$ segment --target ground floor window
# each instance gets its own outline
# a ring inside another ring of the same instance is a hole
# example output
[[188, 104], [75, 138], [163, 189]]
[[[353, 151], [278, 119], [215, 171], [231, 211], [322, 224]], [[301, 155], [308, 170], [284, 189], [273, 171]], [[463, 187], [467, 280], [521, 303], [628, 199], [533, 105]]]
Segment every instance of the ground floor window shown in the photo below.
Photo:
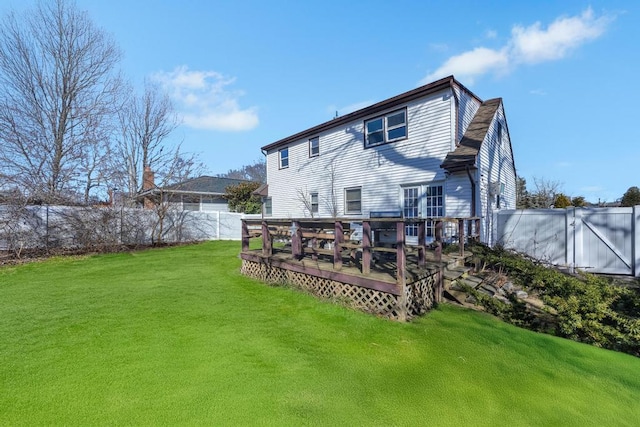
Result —
[[267, 216], [271, 216], [272, 214], [272, 198], [270, 197], [268, 197], [264, 199], [264, 215]]
[[361, 187], [357, 187], [355, 188], [349, 188], [345, 189], [345, 214], [359, 214], [362, 212], [361, 193]]

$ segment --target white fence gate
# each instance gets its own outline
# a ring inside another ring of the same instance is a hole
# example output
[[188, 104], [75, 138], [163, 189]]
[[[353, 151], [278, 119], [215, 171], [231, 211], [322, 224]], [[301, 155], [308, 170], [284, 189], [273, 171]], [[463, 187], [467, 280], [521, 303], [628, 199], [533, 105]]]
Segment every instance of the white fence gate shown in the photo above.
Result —
[[525, 253], [535, 258], [558, 266], [565, 267], [572, 271], [578, 269], [594, 273], [640, 276], [640, 206], [625, 208], [582, 208], [519, 210], [505, 210], [494, 213], [493, 242], [514, 250]]

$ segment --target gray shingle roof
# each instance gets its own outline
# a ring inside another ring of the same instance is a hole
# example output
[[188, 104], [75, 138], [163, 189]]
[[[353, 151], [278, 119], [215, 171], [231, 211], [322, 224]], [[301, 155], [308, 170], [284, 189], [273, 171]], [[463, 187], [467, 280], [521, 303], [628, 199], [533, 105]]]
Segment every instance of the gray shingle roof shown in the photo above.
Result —
[[208, 176], [201, 176], [196, 178], [190, 179], [183, 182], [165, 187], [164, 190], [172, 190], [176, 192], [210, 193], [211, 194], [225, 194], [225, 190], [228, 186], [250, 181], [238, 179], [225, 178]]
[[453, 172], [475, 167], [477, 156], [488, 131], [494, 116], [502, 102], [502, 98], [493, 98], [482, 103], [468, 127], [462, 139], [454, 151], [449, 153], [441, 165], [441, 167], [450, 172]]

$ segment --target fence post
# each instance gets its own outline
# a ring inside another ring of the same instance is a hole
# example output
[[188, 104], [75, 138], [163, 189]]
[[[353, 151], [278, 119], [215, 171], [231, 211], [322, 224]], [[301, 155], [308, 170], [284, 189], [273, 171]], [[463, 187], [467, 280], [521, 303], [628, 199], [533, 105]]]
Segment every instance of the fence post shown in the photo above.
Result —
[[217, 240], [221, 240], [220, 231], [221, 228], [220, 225], [221, 216], [220, 211], [217, 211], [216, 230], [216, 232]]
[[579, 268], [584, 265], [583, 246], [583, 226], [582, 217], [583, 209], [576, 209], [574, 212], [574, 216], [573, 220], [574, 224], [573, 229], [573, 237], [572, 242], [567, 242], [567, 245], [572, 244], [573, 246], [573, 269]]
[[371, 256], [371, 226], [370, 222], [365, 220], [363, 223], [363, 231], [362, 248], [363, 252], [362, 257], [362, 273], [366, 275], [370, 274]]
[[640, 277], [640, 205], [633, 206], [632, 215], [632, 250], [633, 255], [632, 259], [633, 265], [633, 271], [634, 277]]
[[565, 262], [569, 268], [570, 273], [575, 273], [575, 232], [576, 220], [575, 215], [576, 207], [572, 208], [567, 208], [565, 215], [565, 220], [566, 258]]

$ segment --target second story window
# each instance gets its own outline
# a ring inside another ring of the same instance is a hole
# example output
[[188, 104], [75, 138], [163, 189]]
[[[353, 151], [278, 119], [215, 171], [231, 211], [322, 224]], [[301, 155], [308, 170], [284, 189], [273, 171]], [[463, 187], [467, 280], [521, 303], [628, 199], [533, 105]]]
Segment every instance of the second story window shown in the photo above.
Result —
[[288, 147], [280, 150], [279, 151], [279, 168], [281, 169], [288, 168], [289, 164], [289, 160]]
[[319, 137], [317, 137], [309, 139], [309, 157], [314, 157], [319, 155]]
[[319, 211], [319, 200], [317, 191], [312, 193], [310, 193], [310, 205], [311, 213], [318, 213]]
[[389, 113], [384, 116], [372, 119], [365, 122], [365, 147], [370, 147], [403, 139], [407, 137], [407, 129], [406, 108]]

